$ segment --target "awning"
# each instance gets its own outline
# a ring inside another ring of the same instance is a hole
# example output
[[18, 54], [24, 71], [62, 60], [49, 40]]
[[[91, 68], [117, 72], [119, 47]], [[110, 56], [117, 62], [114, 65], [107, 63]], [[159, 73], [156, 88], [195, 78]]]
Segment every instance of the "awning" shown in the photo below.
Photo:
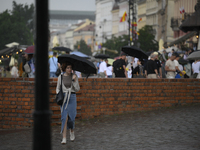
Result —
[[198, 33], [195, 31], [193, 31], [187, 34], [172, 42], [167, 46], [173, 46], [174, 44], [178, 44], [196, 35]]

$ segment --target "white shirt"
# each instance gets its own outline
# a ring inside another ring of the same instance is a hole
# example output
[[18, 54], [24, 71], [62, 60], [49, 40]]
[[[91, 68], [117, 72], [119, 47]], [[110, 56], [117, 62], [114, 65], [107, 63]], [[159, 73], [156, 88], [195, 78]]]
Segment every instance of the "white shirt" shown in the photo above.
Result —
[[107, 70], [107, 66], [105, 61], [104, 61], [103, 62], [102, 61], [100, 65], [99, 69], [100, 67], [99, 72], [103, 72]]
[[106, 68], [106, 72], [107, 76], [112, 76], [112, 66], [110, 66]]
[[200, 67], [200, 62], [195, 62], [197, 63], [193, 62], [192, 67], [193, 71], [193, 75], [195, 73], [199, 73]]
[[174, 61], [175, 67], [179, 67], [179, 62], [175, 59]]
[[17, 67], [13, 66], [11, 70], [11, 73], [12, 77], [19, 77], [18, 71]]
[[[166, 67], [167, 65], [170, 70], [175, 70], [175, 65], [174, 61], [173, 61], [170, 59], [168, 59], [165, 65]], [[169, 78], [175, 78], [175, 72], [171, 71], [167, 71], [167, 73], [166, 77]]]
[[182, 71], [183, 71], [183, 67], [180, 63], [179, 65], [179, 70]]

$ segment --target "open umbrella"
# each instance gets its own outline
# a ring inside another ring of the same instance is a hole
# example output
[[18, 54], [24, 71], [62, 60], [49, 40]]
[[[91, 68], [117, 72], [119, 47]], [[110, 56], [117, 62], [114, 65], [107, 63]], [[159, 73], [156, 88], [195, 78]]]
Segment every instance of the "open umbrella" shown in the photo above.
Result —
[[196, 51], [190, 54], [187, 58], [189, 60], [193, 60], [200, 59], [200, 50]]
[[29, 54], [33, 54], [35, 51], [35, 46], [29, 46], [29, 48], [28, 46], [24, 52], [25, 53]]
[[122, 46], [122, 51], [127, 54], [134, 57], [141, 59], [148, 59], [148, 55], [142, 50], [139, 48], [135, 46], [124, 46], [123, 48]]
[[77, 51], [72, 51], [74, 52], [70, 52], [70, 54], [73, 54], [87, 59], [91, 58], [87, 55], [81, 52]]
[[62, 64], [62, 63], [67, 61], [68, 62], [72, 63], [73, 65], [73, 70], [81, 72], [87, 74], [96, 74], [97, 71], [95, 65], [91, 62], [86, 59], [73, 54], [72, 55], [70, 54], [71, 55], [65, 54], [58, 56], [58, 62]]
[[70, 53], [72, 50], [66, 47], [54, 47], [53, 50], [61, 51], [65, 51], [66, 53]]
[[189, 61], [186, 60], [182, 58], [181, 58], [178, 60], [179, 64], [184, 65], [188, 63]]
[[108, 55], [103, 54], [99, 54], [94, 56], [95, 58], [104, 59], [110, 58], [110, 56]]

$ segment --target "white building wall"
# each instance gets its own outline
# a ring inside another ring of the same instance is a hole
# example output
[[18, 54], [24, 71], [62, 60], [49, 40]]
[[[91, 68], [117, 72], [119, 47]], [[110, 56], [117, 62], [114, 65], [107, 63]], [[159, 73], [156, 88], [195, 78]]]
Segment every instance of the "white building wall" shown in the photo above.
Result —
[[[95, 34], [96, 35], [95, 39], [98, 44], [103, 43], [107, 40], [106, 39], [102, 37], [107, 37], [105, 38], [110, 39], [112, 36], [112, 9], [114, 2], [114, 0], [96, 0], [96, 18], [95, 25], [96, 23]], [[98, 46], [96, 46], [95, 49], [96, 51], [98, 48]]]

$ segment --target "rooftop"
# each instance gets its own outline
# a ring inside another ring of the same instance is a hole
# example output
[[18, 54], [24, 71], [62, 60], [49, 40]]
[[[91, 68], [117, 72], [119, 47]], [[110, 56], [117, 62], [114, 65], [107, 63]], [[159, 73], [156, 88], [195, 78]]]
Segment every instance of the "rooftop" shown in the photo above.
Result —
[[72, 20], [81, 20], [86, 19], [86, 18], [94, 21], [95, 19], [95, 11], [73, 11], [57, 10], [50, 10], [49, 13], [50, 17], [50, 21], [51, 19], [62, 20], [67, 20], [65, 19], [69, 20], [67, 19]]

